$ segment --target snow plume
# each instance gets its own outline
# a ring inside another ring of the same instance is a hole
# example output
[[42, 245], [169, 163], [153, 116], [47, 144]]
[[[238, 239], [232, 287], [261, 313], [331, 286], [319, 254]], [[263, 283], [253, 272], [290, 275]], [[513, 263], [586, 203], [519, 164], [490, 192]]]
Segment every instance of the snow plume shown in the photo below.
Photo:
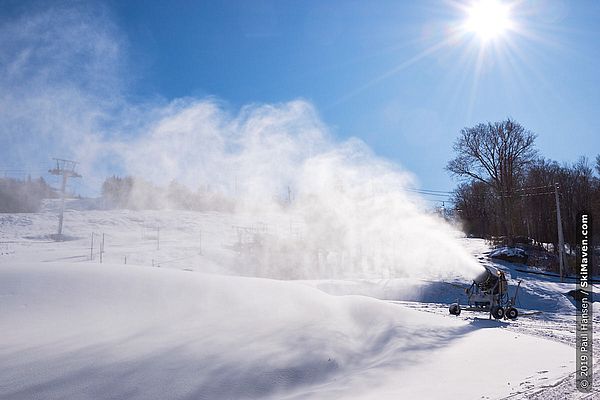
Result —
[[215, 99], [184, 99], [135, 102], [126, 99], [123, 58], [126, 45], [103, 8], [94, 6], [90, 9], [62, 8], [33, 12], [31, 16], [1, 22], [2, 76], [0, 83], [0, 122], [3, 133], [2, 142], [12, 149], [12, 160], [40, 164], [58, 153], [81, 161], [81, 171], [87, 181], [98, 187], [110, 172], [138, 177], [152, 183], [133, 189], [133, 196], [149, 197], [144, 188], [153, 189], [153, 184], [163, 187], [174, 181], [193, 189], [218, 194], [217, 199], [232, 199], [235, 213], [249, 223], [240, 228], [236, 241], [224, 244], [234, 256], [225, 256], [220, 252], [205, 255], [231, 272], [280, 278], [437, 276], [460, 275], [470, 277], [481, 268], [456, 240], [454, 231], [444, 222], [426, 212], [419, 200], [405, 190], [415, 184], [412, 176], [394, 164], [378, 157], [359, 139], [336, 142], [310, 102], [298, 100], [277, 104], [251, 104], [236, 111]]
[[235, 116], [213, 100], [180, 100], [171, 105], [169, 113], [130, 143], [120, 143], [117, 147], [127, 170], [133, 175], [151, 176], [162, 184], [173, 179], [192, 187], [209, 187], [235, 199], [237, 213], [249, 222], [240, 228], [239, 237], [230, 244], [238, 256], [226, 262], [240, 273], [281, 278], [439, 276], [460, 275], [471, 276], [478, 271], [477, 263], [460, 246], [451, 227], [438, 218], [424, 211], [424, 206], [405, 189], [414, 184], [414, 178], [394, 164], [378, 157], [361, 141], [353, 138], [341, 143], [333, 139], [312, 105], [302, 100], [273, 105], [254, 105], [245, 107]]

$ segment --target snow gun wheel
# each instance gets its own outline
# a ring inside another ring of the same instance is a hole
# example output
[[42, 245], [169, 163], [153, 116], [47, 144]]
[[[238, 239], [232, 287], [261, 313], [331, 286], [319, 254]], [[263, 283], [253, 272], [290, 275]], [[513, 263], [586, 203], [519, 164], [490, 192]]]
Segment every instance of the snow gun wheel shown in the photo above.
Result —
[[506, 311], [506, 317], [511, 320], [515, 320], [518, 316], [518, 310], [515, 308], [511, 307], [507, 310]]
[[449, 308], [449, 313], [452, 315], [456, 315], [456, 316], [460, 315], [461, 311], [460, 305], [456, 303], [452, 304], [451, 304]]
[[499, 306], [494, 306], [491, 310], [491, 312], [492, 316], [496, 319], [501, 319], [504, 317], [505, 313], [503, 308]]

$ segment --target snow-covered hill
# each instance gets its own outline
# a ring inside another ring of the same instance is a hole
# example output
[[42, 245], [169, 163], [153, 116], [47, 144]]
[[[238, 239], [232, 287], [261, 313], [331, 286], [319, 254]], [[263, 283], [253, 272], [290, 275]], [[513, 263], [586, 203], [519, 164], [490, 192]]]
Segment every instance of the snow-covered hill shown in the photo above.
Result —
[[[452, 272], [443, 279], [412, 277], [391, 279], [390, 270], [370, 271], [371, 277], [300, 281], [250, 277], [271, 272], [246, 269], [254, 251], [238, 234], [238, 227], [257, 223], [239, 216], [178, 212], [70, 210], [65, 218], [69, 240], [57, 243], [49, 239], [57, 220], [51, 211], [30, 215], [0, 215], [0, 333], [0, 398], [13, 399], [241, 399], [248, 398], [385, 399], [411, 399], [498, 398], [534, 391], [563, 380], [573, 373], [574, 349], [563, 342], [529, 335], [527, 324], [520, 330], [507, 323], [469, 316], [453, 317], [434, 304], [450, 300], [468, 278]], [[92, 231], [96, 247], [104, 232], [105, 242], [101, 265], [97, 247], [91, 248]], [[279, 229], [273, 221], [252, 234]], [[288, 224], [278, 235], [295, 234]], [[390, 302], [409, 299], [428, 303]], [[483, 247], [483, 243], [467, 242], [467, 246]], [[546, 294], [556, 290], [546, 286]]]

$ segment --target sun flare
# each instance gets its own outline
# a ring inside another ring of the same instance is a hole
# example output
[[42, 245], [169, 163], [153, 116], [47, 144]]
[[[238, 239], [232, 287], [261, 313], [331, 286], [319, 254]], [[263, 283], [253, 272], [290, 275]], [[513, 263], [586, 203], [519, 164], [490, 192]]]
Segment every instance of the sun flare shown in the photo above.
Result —
[[471, 5], [467, 10], [467, 18], [464, 25], [465, 31], [473, 33], [485, 42], [495, 39], [503, 35], [511, 28], [510, 11], [508, 6], [497, 0], [479, 0]]

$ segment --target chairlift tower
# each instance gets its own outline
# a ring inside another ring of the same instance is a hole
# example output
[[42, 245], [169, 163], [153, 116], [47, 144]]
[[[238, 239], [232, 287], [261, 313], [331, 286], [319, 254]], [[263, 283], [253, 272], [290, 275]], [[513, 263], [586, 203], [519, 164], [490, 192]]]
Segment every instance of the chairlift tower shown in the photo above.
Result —
[[61, 238], [62, 234], [64, 212], [65, 196], [67, 182], [68, 178], [79, 178], [82, 176], [74, 171], [78, 163], [76, 161], [54, 158], [53, 159], [56, 163], [56, 167], [48, 171], [51, 175], [62, 176], [61, 193], [61, 203], [59, 217], [58, 238]]

